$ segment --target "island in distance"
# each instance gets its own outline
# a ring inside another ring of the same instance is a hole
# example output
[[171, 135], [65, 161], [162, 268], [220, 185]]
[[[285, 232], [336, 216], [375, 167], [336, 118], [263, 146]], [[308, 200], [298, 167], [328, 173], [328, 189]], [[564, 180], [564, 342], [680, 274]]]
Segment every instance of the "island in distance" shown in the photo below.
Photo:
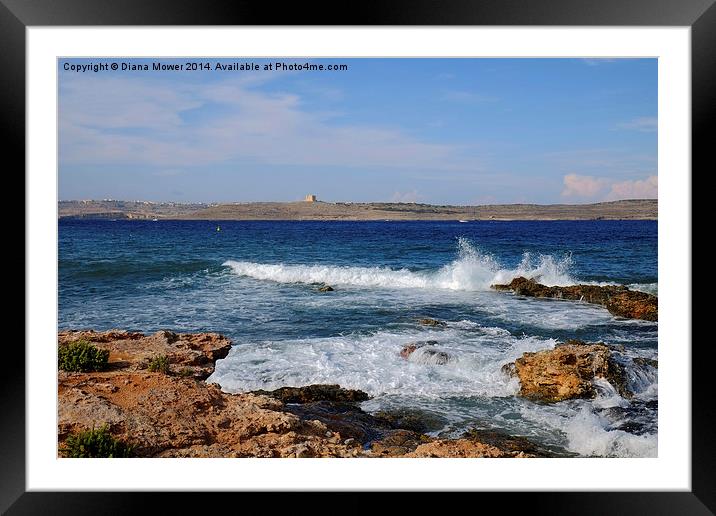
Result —
[[120, 219], [223, 220], [453, 220], [469, 221], [474, 220], [656, 220], [658, 216], [658, 203], [656, 199], [623, 200], [590, 204], [505, 204], [466, 206], [456, 205], [437, 205], [413, 203], [382, 203], [328, 202], [320, 201], [313, 195], [308, 195], [303, 201], [287, 202], [205, 203], [192, 203], [102, 200], [67, 200], [58, 202], [58, 218]]

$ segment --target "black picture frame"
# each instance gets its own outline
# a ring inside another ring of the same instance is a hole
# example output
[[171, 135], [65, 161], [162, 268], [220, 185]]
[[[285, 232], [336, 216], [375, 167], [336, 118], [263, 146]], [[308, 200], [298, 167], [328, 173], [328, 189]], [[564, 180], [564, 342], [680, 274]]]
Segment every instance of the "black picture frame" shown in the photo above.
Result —
[[[455, 0], [436, 2], [429, 0], [399, 0], [343, 4], [334, 2], [288, 3], [279, 7], [266, 1], [244, 0], [152, 0], [0, 0], [0, 111], [2, 115], [2, 153], [5, 163], [15, 163], [15, 170], [25, 169], [25, 28], [34, 26], [193, 25], [408, 25], [657, 26], [691, 26], [692, 120], [692, 169], [706, 173], [716, 168], [712, 154], [712, 136], [716, 118], [716, 0]], [[534, 514], [716, 514], [716, 447], [712, 432], [716, 406], [713, 402], [707, 356], [711, 343], [706, 346], [691, 346], [692, 358], [692, 490], [688, 492], [623, 492], [481, 493], [481, 502], [507, 502], [511, 510], [527, 509]], [[61, 513], [73, 514], [126, 513], [148, 508], [151, 501], [161, 504], [162, 512], [206, 510], [204, 503], [185, 493], [131, 493], [25, 492], [25, 354], [22, 348], [5, 344], [4, 359], [15, 366], [5, 368], [1, 389], [0, 490], [0, 509], [10, 514]], [[214, 504], [233, 494], [212, 494]]]

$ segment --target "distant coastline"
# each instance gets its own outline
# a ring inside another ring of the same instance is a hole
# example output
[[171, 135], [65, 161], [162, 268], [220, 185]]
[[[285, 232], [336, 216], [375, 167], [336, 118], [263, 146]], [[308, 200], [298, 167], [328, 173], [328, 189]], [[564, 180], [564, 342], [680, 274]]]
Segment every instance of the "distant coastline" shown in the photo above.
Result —
[[505, 204], [466, 206], [454, 205], [436, 205], [413, 203], [355, 203], [318, 201], [225, 203], [191, 203], [103, 200], [75, 200], [58, 202], [58, 218], [143, 220], [326, 220], [366, 221], [389, 220], [441, 220], [445, 221], [498, 220], [658, 220], [658, 201], [654, 199], [638, 199], [586, 204]]

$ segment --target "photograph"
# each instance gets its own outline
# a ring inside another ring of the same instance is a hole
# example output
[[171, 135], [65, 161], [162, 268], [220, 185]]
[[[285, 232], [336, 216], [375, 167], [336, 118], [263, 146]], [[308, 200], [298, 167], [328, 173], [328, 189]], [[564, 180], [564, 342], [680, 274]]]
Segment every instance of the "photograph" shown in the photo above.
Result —
[[659, 458], [658, 221], [659, 58], [540, 57], [189, 57], [57, 57], [57, 458], [487, 458]]

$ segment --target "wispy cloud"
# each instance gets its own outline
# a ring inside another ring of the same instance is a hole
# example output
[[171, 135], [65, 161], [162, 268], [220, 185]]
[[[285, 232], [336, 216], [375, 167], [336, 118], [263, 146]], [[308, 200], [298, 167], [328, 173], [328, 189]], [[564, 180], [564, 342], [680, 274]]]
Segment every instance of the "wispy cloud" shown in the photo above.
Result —
[[452, 144], [434, 143], [416, 138], [401, 128], [336, 123], [334, 114], [304, 110], [302, 97], [291, 92], [266, 92], [245, 81], [229, 80], [215, 84], [192, 86], [182, 83], [116, 78], [83, 78], [82, 82], [66, 78], [61, 92], [60, 161], [66, 164], [139, 164], [171, 168], [233, 162], [250, 162], [263, 164], [372, 167], [404, 167], [446, 170], [475, 169], [475, 159], [466, 155], [464, 148]]
[[644, 132], [656, 132], [658, 128], [658, 121], [657, 117], [638, 117], [631, 120], [617, 124], [617, 129], [634, 130]]

